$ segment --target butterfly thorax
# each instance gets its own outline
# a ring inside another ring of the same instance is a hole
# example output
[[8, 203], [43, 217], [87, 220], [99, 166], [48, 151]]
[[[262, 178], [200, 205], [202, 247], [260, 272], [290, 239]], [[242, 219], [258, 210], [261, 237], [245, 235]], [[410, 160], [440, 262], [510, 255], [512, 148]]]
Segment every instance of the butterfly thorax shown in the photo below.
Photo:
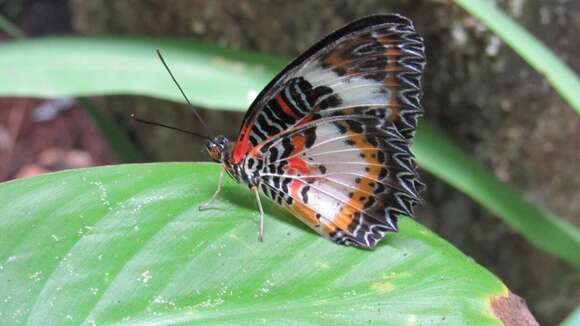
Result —
[[254, 174], [242, 168], [244, 162], [234, 163], [232, 159], [232, 150], [235, 145], [222, 135], [218, 135], [206, 143], [206, 148], [213, 161], [223, 164], [225, 169], [230, 176], [238, 182], [242, 182], [246, 183], [250, 186], [255, 186], [257, 183], [253, 181], [257, 178], [250, 176]]

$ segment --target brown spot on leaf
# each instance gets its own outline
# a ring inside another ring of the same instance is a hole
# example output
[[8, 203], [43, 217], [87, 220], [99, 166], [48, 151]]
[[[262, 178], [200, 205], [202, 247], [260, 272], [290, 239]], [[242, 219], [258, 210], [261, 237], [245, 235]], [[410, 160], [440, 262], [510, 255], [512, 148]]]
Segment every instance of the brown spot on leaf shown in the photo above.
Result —
[[509, 290], [507, 296], [498, 296], [492, 297], [490, 301], [492, 310], [495, 316], [506, 326], [518, 326], [539, 325], [527, 307], [525, 300], [514, 294]]

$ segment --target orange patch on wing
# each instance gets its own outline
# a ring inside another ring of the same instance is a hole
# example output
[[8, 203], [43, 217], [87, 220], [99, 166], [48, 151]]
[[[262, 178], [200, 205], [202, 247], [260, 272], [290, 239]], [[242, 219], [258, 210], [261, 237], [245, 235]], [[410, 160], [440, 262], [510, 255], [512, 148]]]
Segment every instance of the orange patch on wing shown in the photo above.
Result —
[[366, 161], [368, 170], [364, 178], [357, 178], [358, 182], [356, 191], [353, 191], [349, 200], [341, 209], [339, 213], [334, 217], [333, 221], [336, 226], [342, 230], [347, 231], [353, 220], [355, 213], [360, 212], [363, 210], [366, 203], [370, 198], [369, 194], [373, 194], [374, 186], [372, 180], [377, 179], [383, 167], [377, 158], [377, 153], [380, 149], [376, 148], [366, 140], [365, 136], [352, 133], [349, 132], [349, 138], [360, 151]]
[[298, 134], [293, 135], [291, 139], [291, 141], [294, 147], [294, 153], [297, 153], [303, 150], [304, 150], [306, 140], [304, 134], [300, 133], [296, 133]]
[[387, 61], [388, 63], [385, 69], [387, 72], [384, 82], [385, 87], [389, 90], [389, 97], [388, 101], [387, 106], [391, 111], [387, 118], [388, 121], [394, 121], [398, 119], [400, 109], [400, 105], [395, 95], [398, 94], [398, 90], [399, 84], [395, 77], [395, 73], [401, 70], [397, 62], [398, 57], [402, 55], [401, 51], [397, 48], [397, 44], [395, 40], [389, 37], [384, 37], [379, 40], [387, 45], [387, 49], [385, 53], [388, 59]]
[[297, 171], [301, 173], [303, 175], [308, 175], [310, 171], [310, 168], [304, 160], [298, 157], [293, 157], [289, 159], [288, 160], [289, 169], [293, 171]]
[[352, 223], [353, 218], [353, 214], [357, 212], [357, 210], [352, 207], [345, 205], [341, 210], [338, 215], [334, 218], [333, 222], [339, 229], [344, 230], [348, 230], [349, 225]]
[[347, 75], [355, 74], [359, 72], [359, 68], [354, 65], [350, 65], [353, 61], [353, 59], [349, 59], [353, 50], [361, 45], [363, 45], [369, 41], [367, 37], [362, 37], [357, 39], [353, 39], [346, 43], [340, 44], [325, 57], [321, 60], [325, 65], [334, 68], [339, 68], [344, 71], [344, 74]]
[[342, 49], [338, 48], [333, 51], [326, 57], [323, 59], [323, 63], [328, 66], [333, 67], [343, 66], [350, 62], [350, 60], [346, 59], [345, 60], [345, 55], [346, 49]]
[[399, 72], [404, 70], [399, 66], [395, 64], [396, 65], [388, 65], [385, 69], [386, 72]]
[[[386, 52], [386, 55], [389, 56], [398, 56], [402, 55], [401, 51], [397, 50], [399, 49], [389, 47]], [[390, 45], [391, 45], [391, 43], [387, 43]]]
[[354, 108], [350, 107], [348, 108], [346, 108], [342, 110], [342, 113], [346, 115], [350, 115], [355, 113], [355, 112]]
[[298, 202], [294, 202], [294, 203], [291, 208], [293, 214], [308, 225], [314, 226], [318, 225], [318, 221], [316, 218], [316, 213], [311, 209], [302, 203]]

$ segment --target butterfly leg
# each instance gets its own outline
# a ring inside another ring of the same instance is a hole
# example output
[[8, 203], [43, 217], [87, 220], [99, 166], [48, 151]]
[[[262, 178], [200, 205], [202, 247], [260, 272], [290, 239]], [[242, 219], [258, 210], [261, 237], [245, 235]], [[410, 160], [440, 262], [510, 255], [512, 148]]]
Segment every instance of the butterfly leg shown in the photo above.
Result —
[[258, 205], [260, 215], [259, 220], [259, 224], [258, 235], [259, 241], [263, 242], [264, 226], [264, 214], [260, 198], [260, 196], [257, 186], [252, 186], [251, 191], [255, 194], [257, 203]]
[[220, 172], [220, 174], [218, 178], [217, 188], [216, 190], [209, 200], [199, 206], [199, 211], [205, 210], [212, 207], [210, 207], [212, 203], [220, 192], [223, 181], [224, 173], [224, 168], [222, 168]]

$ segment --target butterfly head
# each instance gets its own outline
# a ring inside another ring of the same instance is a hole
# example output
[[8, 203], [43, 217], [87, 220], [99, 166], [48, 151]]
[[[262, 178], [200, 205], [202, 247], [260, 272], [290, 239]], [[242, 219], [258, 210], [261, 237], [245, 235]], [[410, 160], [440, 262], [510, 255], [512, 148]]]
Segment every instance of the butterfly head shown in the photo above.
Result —
[[230, 142], [225, 136], [219, 135], [207, 141], [206, 148], [211, 158], [216, 162], [220, 162], [222, 163], [226, 161], [229, 152]]

